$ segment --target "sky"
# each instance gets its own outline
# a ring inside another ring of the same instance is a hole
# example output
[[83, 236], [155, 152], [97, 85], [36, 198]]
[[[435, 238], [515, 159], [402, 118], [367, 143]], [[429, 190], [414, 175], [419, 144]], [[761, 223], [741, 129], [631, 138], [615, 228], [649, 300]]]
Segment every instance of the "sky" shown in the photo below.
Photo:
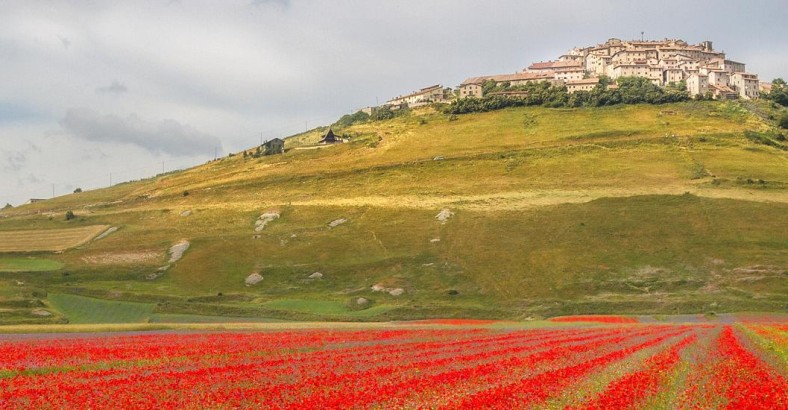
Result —
[[92, 189], [196, 165], [259, 144], [261, 139], [283, 137], [335, 121], [342, 115], [436, 83], [455, 88], [467, 77], [518, 72], [533, 62], [554, 59], [575, 46], [589, 46], [614, 38], [680, 38], [694, 45], [708, 39], [731, 59], [742, 62], [763, 81], [788, 77], [788, 2], [764, 0], [728, 2], [697, 0], [690, 1], [566, 0], [539, 1], [415, 0], [380, 1], [360, 0], [136, 0], [132, 1], [48, 0], [0, 0], [0, 205], [67, 194], [77, 188]]

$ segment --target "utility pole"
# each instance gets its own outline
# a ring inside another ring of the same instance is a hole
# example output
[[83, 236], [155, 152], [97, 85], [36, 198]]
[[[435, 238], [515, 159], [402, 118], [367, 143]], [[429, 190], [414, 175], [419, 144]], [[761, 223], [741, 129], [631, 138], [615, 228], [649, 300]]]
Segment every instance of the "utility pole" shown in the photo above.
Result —
[[112, 184], [112, 174], [110, 171], [109, 176], [109, 185], [111, 188]]
[[641, 31], [641, 41], [644, 41], [644, 33], [645, 32]]

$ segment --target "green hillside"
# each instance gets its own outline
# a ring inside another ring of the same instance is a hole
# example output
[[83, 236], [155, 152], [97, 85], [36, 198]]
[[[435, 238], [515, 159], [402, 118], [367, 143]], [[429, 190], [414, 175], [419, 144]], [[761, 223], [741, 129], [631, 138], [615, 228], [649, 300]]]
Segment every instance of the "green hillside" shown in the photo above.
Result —
[[[667, 105], [630, 105], [579, 109], [515, 108], [485, 113], [448, 116], [432, 108], [421, 108], [390, 120], [363, 123], [333, 130], [349, 142], [315, 149], [323, 129], [287, 138], [286, 154], [256, 158], [241, 153], [180, 172], [0, 211], [0, 231], [39, 230], [105, 225], [119, 228], [116, 232], [61, 253], [0, 253], [0, 323], [37, 323], [124, 320], [124, 306], [135, 306], [134, 321], [167, 315], [304, 320], [381, 320], [455, 316], [517, 319], [579, 313], [673, 314], [748, 311], [784, 312], [788, 306], [788, 147], [773, 121], [784, 110], [763, 102], [693, 102]], [[184, 239], [191, 244], [181, 259], [168, 264], [168, 248]], [[86, 305], [100, 305], [108, 313], [97, 320], [83, 311]], [[266, 211], [280, 214], [256, 232], [255, 223]], [[262, 276], [258, 284], [246, 285], [245, 279], [254, 272]], [[441, 222], [435, 217], [446, 208], [449, 217]], [[71, 209], [77, 217], [67, 222], [63, 214]], [[33, 309], [50, 311], [50, 316], [30, 314]]]

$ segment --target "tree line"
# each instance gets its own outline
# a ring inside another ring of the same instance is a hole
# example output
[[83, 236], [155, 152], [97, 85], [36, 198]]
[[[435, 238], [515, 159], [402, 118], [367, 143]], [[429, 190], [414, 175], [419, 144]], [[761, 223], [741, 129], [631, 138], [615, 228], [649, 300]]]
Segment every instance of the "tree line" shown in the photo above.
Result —
[[601, 77], [598, 85], [590, 91], [581, 90], [569, 93], [565, 85], [556, 86], [546, 81], [515, 86], [511, 86], [507, 83], [498, 84], [490, 80], [481, 86], [485, 94], [507, 91], [524, 91], [525, 95], [519, 96], [488, 95], [481, 98], [468, 98], [455, 100], [443, 109], [447, 114], [460, 114], [490, 111], [509, 107], [526, 106], [542, 106], [554, 108], [569, 107], [596, 107], [623, 104], [663, 104], [691, 100], [683, 82], [669, 85], [663, 88], [652, 83], [649, 79], [641, 77], [623, 77], [618, 79], [616, 88], [609, 87], [611, 81], [605, 77]]

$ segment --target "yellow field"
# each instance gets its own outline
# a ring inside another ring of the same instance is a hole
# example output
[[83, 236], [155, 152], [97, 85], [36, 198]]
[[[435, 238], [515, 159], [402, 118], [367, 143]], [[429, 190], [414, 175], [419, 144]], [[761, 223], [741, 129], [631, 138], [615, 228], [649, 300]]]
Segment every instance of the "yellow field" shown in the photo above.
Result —
[[61, 251], [81, 245], [108, 229], [109, 225], [93, 225], [83, 227], [60, 229], [30, 230], [0, 231], [0, 252], [25, 252], [48, 251], [52, 252]]

